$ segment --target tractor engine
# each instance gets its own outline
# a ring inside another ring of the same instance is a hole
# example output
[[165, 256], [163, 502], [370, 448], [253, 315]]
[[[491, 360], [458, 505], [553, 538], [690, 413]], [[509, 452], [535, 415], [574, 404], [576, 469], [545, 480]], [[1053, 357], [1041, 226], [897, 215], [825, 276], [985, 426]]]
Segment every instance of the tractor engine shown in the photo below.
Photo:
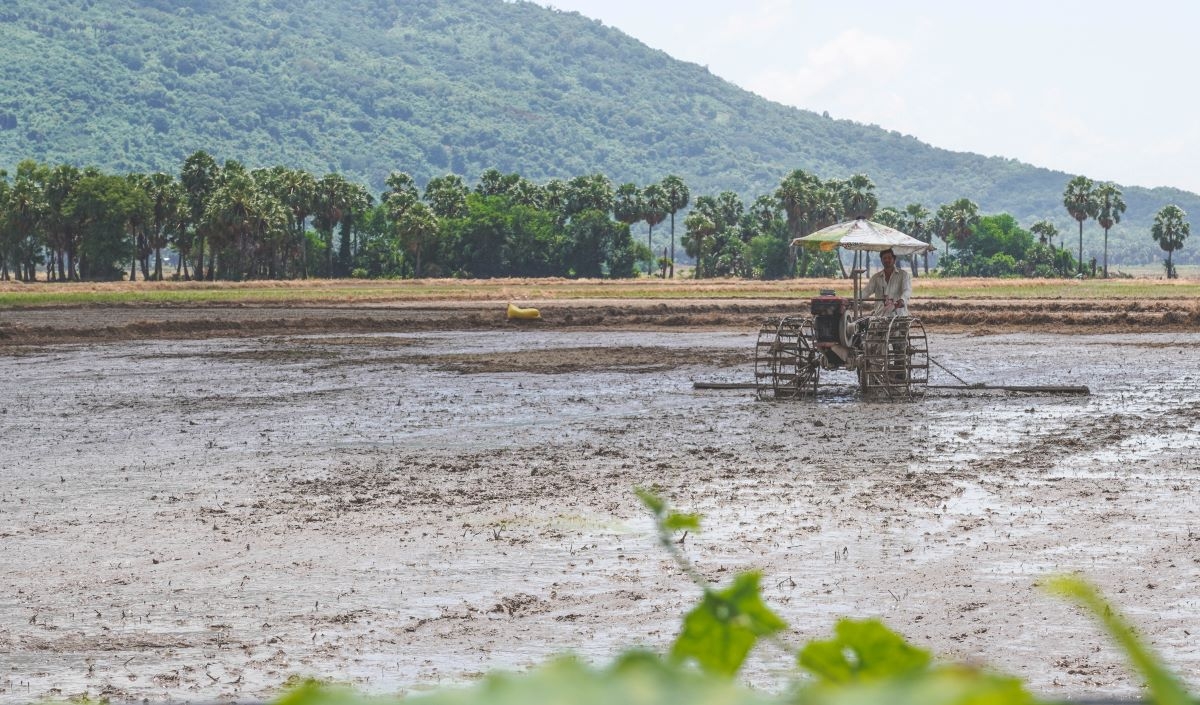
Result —
[[815, 347], [824, 353], [827, 364], [835, 367], [845, 363], [849, 356], [847, 344], [849, 337], [846, 329], [849, 324], [849, 302], [847, 298], [837, 296], [833, 290], [822, 290], [819, 296], [811, 299], [810, 310], [814, 320]]

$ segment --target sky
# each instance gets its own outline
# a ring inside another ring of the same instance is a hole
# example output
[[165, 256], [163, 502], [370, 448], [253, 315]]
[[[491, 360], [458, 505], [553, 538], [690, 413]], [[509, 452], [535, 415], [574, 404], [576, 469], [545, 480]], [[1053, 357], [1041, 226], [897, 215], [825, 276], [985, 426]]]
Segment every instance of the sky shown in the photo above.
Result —
[[536, 0], [539, 4], [581, 14], [618, 29], [678, 59], [706, 66], [713, 74], [774, 101], [907, 134], [938, 147], [1007, 158], [1128, 186], [1172, 186], [1200, 193], [1199, 49], [1200, 4], [1185, 0], [1140, 0], [1136, 2], [1061, 0], [982, 2], [975, 0], [842, 1], [774, 0]]

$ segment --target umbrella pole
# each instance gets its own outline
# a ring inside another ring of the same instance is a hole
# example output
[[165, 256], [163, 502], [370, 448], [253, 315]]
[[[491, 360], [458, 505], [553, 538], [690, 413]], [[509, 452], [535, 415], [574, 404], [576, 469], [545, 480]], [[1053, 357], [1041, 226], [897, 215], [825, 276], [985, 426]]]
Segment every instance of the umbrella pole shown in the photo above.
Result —
[[860, 251], [855, 250], [854, 253], [852, 268], [854, 299], [854, 319], [861, 318], [862, 308], [861, 301], [862, 297], [861, 284], [860, 259]]

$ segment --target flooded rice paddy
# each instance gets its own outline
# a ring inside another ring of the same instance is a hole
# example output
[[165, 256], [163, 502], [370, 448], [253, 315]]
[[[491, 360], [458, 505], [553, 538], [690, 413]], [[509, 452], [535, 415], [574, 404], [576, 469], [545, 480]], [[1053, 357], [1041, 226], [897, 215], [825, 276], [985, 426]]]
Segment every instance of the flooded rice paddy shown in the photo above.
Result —
[[[705, 530], [683, 544], [703, 573], [719, 583], [748, 568], [762, 569], [765, 598], [792, 626], [787, 642], [825, 637], [837, 617], [874, 615], [941, 658], [986, 664], [1028, 679], [1035, 691], [1052, 697], [1134, 694], [1139, 684], [1092, 622], [1036, 587], [1045, 575], [1081, 570], [1127, 611], [1169, 663], [1200, 680], [1200, 334], [931, 336], [933, 357], [969, 382], [1090, 385], [1088, 397], [937, 391], [912, 404], [863, 401], [846, 373], [830, 373], [816, 402], [760, 402], [748, 391], [694, 391], [692, 381], [750, 381], [750, 332], [614, 332], [542, 330], [207, 339], [9, 348], [0, 359], [0, 671], [0, 702], [78, 696], [160, 700], [260, 699], [297, 674], [350, 682], [375, 693], [467, 682], [492, 669], [524, 669], [568, 650], [600, 663], [632, 645], [666, 648], [698, 594], [656, 547], [631, 488], [652, 485], [679, 507], [703, 512]], [[787, 655], [768, 648], [755, 655], [747, 679], [768, 686], [790, 667]], [[933, 383], [955, 383], [937, 370]]]

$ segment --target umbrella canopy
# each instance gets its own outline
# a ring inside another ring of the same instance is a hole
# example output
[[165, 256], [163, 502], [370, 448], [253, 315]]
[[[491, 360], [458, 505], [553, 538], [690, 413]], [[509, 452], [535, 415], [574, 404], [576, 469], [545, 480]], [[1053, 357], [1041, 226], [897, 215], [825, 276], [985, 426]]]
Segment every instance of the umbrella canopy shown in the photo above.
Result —
[[830, 226], [804, 237], [794, 239], [791, 244], [795, 246], [806, 246], [828, 252], [839, 246], [849, 250], [878, 252], [892, 249], [897, 256], [936, 250], [934, 246], [916, 239], [895, 229], [873, 221], [859, 219]]

